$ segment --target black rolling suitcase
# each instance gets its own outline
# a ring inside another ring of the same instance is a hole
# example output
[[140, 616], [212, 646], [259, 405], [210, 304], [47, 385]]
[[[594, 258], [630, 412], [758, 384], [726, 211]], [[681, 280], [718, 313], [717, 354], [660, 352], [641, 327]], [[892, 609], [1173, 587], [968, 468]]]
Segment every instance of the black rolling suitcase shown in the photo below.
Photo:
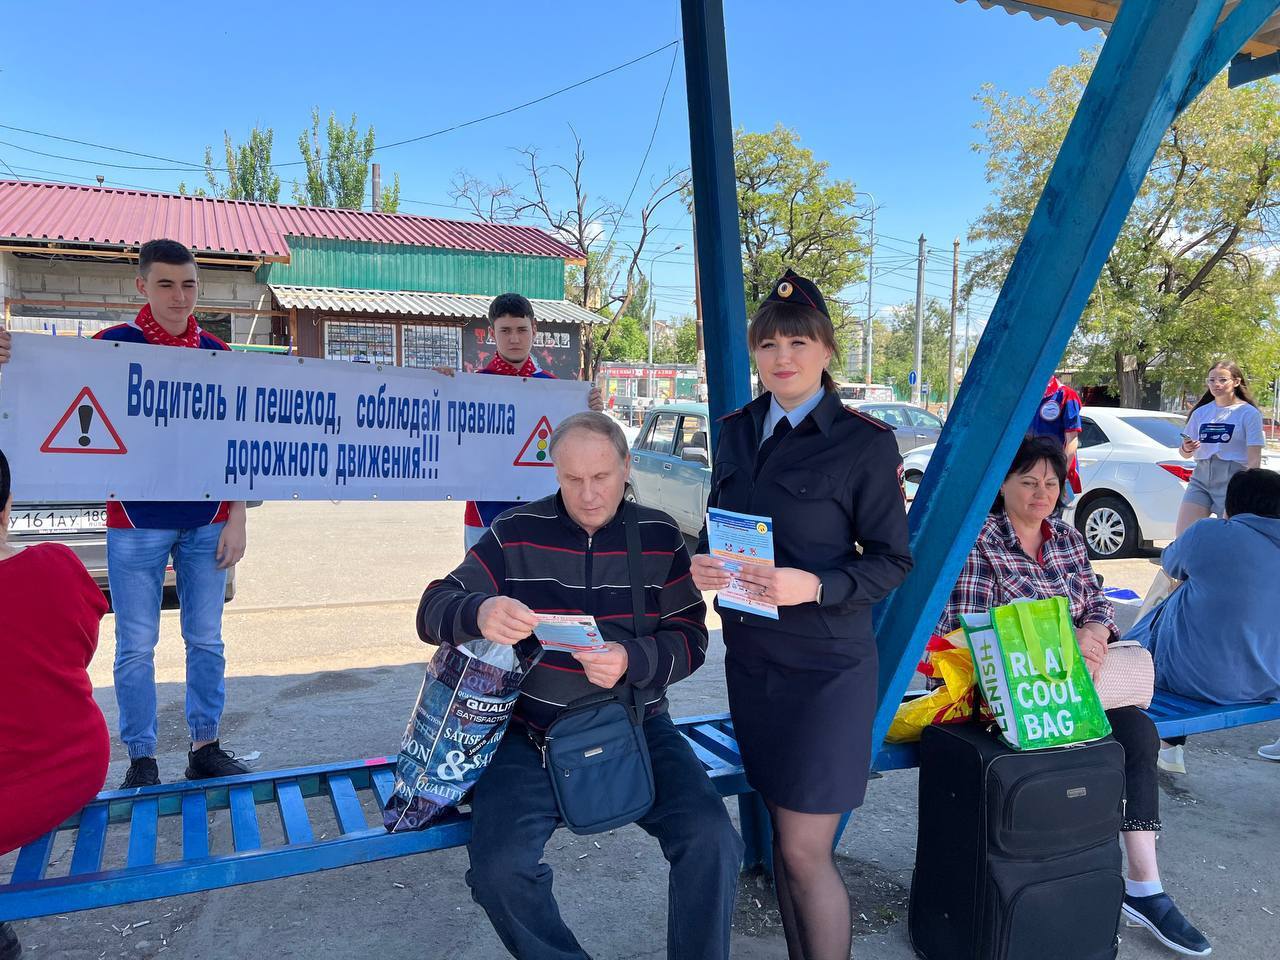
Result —
[[1046, 751], [1020, 752], [1009, 749], [976, 723], [926, 727], [920, 743], [919, 826], [909, 914], [910, 940], [917, 955], [928, 960], [1113, 960], [1117, 954], [1117, 932], [1124, 889], [1119, 841], [1124, 785], [1124, 749], [1112, 739]]

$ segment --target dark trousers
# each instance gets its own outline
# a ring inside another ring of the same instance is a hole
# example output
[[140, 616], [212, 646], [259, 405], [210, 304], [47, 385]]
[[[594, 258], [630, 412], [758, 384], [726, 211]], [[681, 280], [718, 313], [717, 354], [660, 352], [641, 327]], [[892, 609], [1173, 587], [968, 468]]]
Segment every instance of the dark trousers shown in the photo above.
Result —
[[1123, 707], [1107, 711], [1106, 715], [1111, 725], [1113, 738], [1123, 746], [1125, 751], [1125, 808], [1122, 831], [1157, 831], [1161, 829], [1159, 813], [1159, 793], [1156, 762], [1159, 748], [1159, 739], [1154, 723], [1147, 714], [1137, 707]]
[[[472, 837], [469, 846], [471, 868], [465, 877], [476, 902], [484, 909], [507, 950], [519, 960], [581, 960], [588, 956], [561, 918], [552, 890], [552, 868], [541, 860], [545, 845], [559, 824], [559, 813], [540, 754], [519, 724], [512, 724], [475, 789], [472, 800]], [[655, 806], [637, 824], [658, 840], [669, 865], [667, 956], [672, 960], [728, 960], [731, 920], [743, 848], [718, 793], [667, 714], [648, 719], [644, 724], [655, 780]], [[599, 903], [599, 910], [627, 910], [627, 903]]]

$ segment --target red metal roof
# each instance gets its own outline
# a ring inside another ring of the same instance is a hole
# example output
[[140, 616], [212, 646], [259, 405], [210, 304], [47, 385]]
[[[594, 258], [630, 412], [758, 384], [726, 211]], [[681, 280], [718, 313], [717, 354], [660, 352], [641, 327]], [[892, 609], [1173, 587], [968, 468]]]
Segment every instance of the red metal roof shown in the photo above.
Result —
[[0, 239], [70, 243], [110, 247], [135, 247], [148, 240], [164, 236], [184, 243], [197, 252], [247, 256], [286, 261], [289, 256], [288, 235], [563, 258], [581, 260], [581, 252], [532, 227], [449, 220], [400, 214], [249, 202], [102, 187], [0, 180]]

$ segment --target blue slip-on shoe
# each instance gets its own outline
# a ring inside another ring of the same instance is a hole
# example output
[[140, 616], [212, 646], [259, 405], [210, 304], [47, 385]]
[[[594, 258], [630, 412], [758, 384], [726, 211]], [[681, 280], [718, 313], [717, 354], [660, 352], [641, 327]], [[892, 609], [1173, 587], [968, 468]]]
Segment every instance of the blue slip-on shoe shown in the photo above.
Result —
[[1129, 926], [1144, 926], [1167, 947], [1184, 955], [1205, 956], [1211, 953], [1211, 946], [1203, 934], [1184, 917], [1166, 892], [1146, 897], [1124, 896], [1123, 912]]

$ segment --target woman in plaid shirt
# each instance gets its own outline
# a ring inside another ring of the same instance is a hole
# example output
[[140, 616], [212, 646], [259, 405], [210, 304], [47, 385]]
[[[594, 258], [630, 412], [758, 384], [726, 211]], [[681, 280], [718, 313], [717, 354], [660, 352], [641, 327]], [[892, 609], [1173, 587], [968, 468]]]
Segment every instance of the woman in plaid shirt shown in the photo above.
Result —
[[[996, 501], [963, 568], [935, 632], [943, 636], [959, 626], [962, 613], [981, 613], [1016, 600], [1067, 596], [1080, 650], [1095, 677], [1105, 658], [1109, 643], [1119, 638], [1112, 609], [1089, 563], [1084, 539], [1075, 528], [1052, 515], [1063, 494], [1068, 470], [1062, 446], [1049, 438], [1031, 436], [1020, 445]], [[1211, 944], [1180, 912], [1160, 883], [1156, 855], [1156, 832], [1161, 829], [1156, 764], [1159, 740], [1153, 721], [1138, 707], [1125, 707], [1107, 711], [1114, 738], [1124, 746], [1126, 757], [1126, 799], [1122, 831], [1128, 866], [1123, 912], [1130, 923], [1147, 927], [1164, 945], [1186, 955], [1207, 955]]]

